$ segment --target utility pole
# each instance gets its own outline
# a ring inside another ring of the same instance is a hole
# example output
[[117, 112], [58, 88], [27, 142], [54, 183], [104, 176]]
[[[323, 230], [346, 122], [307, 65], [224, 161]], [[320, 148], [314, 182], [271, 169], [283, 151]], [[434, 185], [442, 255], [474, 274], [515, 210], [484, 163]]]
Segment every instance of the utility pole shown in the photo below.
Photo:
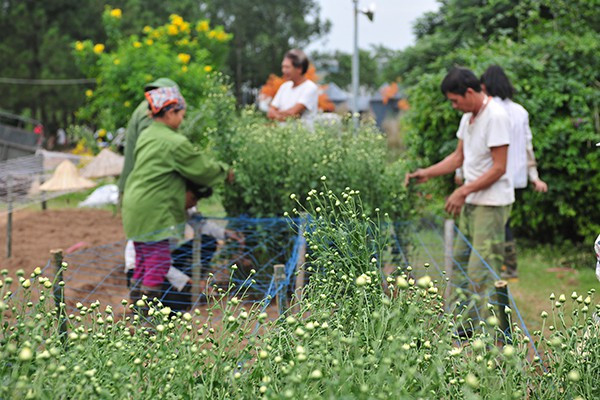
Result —
[[372, 23], [374, 16], [375, 7], [373, 3], [368, 9], [362, 10], [358, 9], [358, 0], [353, 0], [354, 22], [354, 41], [353, 46], [352, 69], [352, 117], [354, 129], [354, 135], [358, 135], [359, 121], [358, 96], [359, 88], [359, 59], [358, 36], [358, 14], [361, 13], [367, 16], [367, 17]]

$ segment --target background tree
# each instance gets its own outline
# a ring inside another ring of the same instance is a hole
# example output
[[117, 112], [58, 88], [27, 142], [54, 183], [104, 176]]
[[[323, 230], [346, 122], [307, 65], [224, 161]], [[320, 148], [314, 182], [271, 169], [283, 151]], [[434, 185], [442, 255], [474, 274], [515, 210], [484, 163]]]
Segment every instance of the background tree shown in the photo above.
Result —
[[188, 105], [188, 115], [182, 129], [194, 143], [202, 143], [212, 129], [224, 129], [234, 113], [234, 101], [229, 92], [229, 86], [221, 72], [227, 56], [228, 45], [232, 37], [219, 26], [212, 26], [209, 20], [187, 21], [177, 14], [170, 15], [167, 23], [152, 27], [146, 24], [137, 34], [125, 35], [121, 28], [122, 19], [125, 14], [121, 9], [106, 8], [102, 17], [107, 36], [107, 44], [87, 40], [74, 42], [72, 46], [78, 64], [86, 76], [97, 81], [96, 88], [86, 90], [86, 104], [78, 110], [78, 117], [90, 126], [114, 132], [117, 128], [125, 126], [132, 112], [143, 98], [143, 86], [161, 77], [168, 77], [177, 82]]
[[320, 8], [316, 0], [298, 0], [294, 1], [262, 0], [260, 2], [243, 0], [209, 0], [202, 3], [200, 8], [212, 22], [223, 25], [225, 29], [233, 34], [232, 47], [228, 62], [229, 70], [235, 82], [235, 91], [238, 102], [242, 103], [242, 86], [247, 85], [254, 88], [260, 86], [271, 73], [280, 73], [282, 56], [291, 48], [303, 48], [311, 41], [327, 33], [330, 27], [330, 23], [321, 19], [319, 15]]
[[[517, 19], [496, 17], [498, 21], [513, 21], [512, 29], [500, 24], [497, 32], [488, 33], [487, 27], [473, 39], [456, 47], [454, 32], [467, 22], [457, 14], [471, 12], [463, 0], [445, 1], [436, 18], [432, 13], [426, 17], [430, 27], [422, 29], [423, 34], [413, 47], [403, 51], [398, 71], [408, 77], [410, 109], [403, 123], [411, 157], [419, 164], [426, 165], [439, 161], [456, 146], [456, 128], [461, 115], [453, 110], [439, 90], [440, 83], [448, 69], [455, 65], [469, 67], [479, 76], [491, 64], [501, 65], [507, 72], [517, 90], [516, 100], [529, 111], [535, 149], [541, 175], [549, 184], [550, 192], [544, 195], [528, 190], [519, 195], [512, 214], [514, 225], [521, 236], [527, 236], [539, 241], [580, 240], [587, 237], [595, 237], [600, 229], [600, 212], [595, 206], [600, 195], [600, 153], [594, 145], [600, 134], [600, 52], [600, 28], [597, 13], [587, 8], [591, 3], [583, 0], [557, 3], [548, 1], [512, 1], [515, 7], [509, 14]], [[453, 187], [452, 177], [435, 181], [428, 190], [447, 196]], [[473, 15], [491, 15], [501, 1], [490, 3]], [[478, 29], [476, 25], [464, 28], [474, 36]]]
[[[97, 17], [103, 10], [103, 2], [96, 0], [81, 2], [73, 0], [58, 0], [50, 2], [6, 0], [0, 9], [0, 51], [2, 58], [0, 65], [0, 76], [7, 78], [36, 79], [50, 78], [54, 79], [79, 78], [83, 77], [72, 60], [70, 43], [74, 40], [86, 37], [96, 40], [103, 40], [103, 34], [100, 21]], [[84, 98], [81, 86], [25, 85], [4, 82], [0, 84], [3, 95], [0, 101], [0, 108], [19, 114], [26, 114], [42, 121], [49, 130], [53, 131], [59, 126], [65, 126], [74, 119], [73, 112], [82, 102]]]

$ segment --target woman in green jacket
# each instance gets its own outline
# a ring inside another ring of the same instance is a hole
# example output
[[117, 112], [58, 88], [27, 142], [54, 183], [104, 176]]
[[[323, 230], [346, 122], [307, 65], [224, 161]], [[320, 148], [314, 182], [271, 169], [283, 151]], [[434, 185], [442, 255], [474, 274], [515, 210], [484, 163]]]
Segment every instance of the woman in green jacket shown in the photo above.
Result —
[[186, 137], [177, 132], [186, 112], [186, 104], [177, 87], [167, 87], [152, 90], [145, 93], [153, 120], [149, 127], [141, 133], [136, 145], [134, 168], [127, 180], [123, 198], [122, 215], [124, 230], [127, 238], [134, 241], [136, 259], [131, 296], [131, 300], [135, 303], [144, 293], [149, 299], [160, 298], [160, 289], [171, 264], [170, 247], [170, 239], [182, 239], [186, 217], [185, 202], [186, 181], [211, 187], [225, 178], [228, 166], [216, 161], [191, 143]]

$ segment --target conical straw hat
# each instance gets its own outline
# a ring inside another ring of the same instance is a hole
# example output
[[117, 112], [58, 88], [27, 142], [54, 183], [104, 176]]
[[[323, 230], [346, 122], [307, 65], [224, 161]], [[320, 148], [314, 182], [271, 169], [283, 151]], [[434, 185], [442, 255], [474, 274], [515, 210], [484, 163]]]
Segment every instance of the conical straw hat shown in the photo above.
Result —
[[103, 149], [92, 161], [81, 170], [81, 176], [88, 178], [97, 178], [120, 175], [122, 171], [124, 163], [124, 157], [115, 153], [108, 149]]
[[96, 185], [93, 181], [83, 178], [79, 174], [74, 164], [68, 160], [65, 160], [58, 166], [50, 179], [39, 187], [44, 191], [67, 191], [85, 189], [93, 187]]

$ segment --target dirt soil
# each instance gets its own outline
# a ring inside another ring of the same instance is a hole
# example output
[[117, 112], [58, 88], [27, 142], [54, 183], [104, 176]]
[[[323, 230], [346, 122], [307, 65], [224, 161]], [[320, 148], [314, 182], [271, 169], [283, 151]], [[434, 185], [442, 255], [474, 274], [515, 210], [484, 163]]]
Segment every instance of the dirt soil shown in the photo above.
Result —
[[6, 227], [7, 219], [6, 214], [0, 215], [0, 268], [6, 268], [12, 273], [21, 267], [28, 273], [38, 266], [43, 268], [50, 258], [50, 249], [61, 249], [66, 250], [72, 246], [81, 244], [77, 251], [88, 248], [118, 241], [125, 240], [120, 216], [106, 210], [86, 209], [50, 209], [45, 211], [31, 210], [18, 210], [13, 215], [12, 254], [11, 258], [6, 259]]
[[[70, 264], [62, 279], [66, 282], [65, 291], [65, 301], [70, 309], [80, 300], [86, 304], [99, 299], [104, 304], [120, 305], [121, 299], [129, 297], [122, 266], [125, 238], [122, 227], [120, 215], [113, 215], [112, 211], [92, 209], [50, 209], [45, 211], [37, 210], [18, 210], [13, 215], [12, 246], [12, 256], [6, 259], [7, 214], [0, 215], [0, 269], [8, 269], [13, 278], [17, 269], [23, 269], [28, 275], [37, 267], [44, 268], [49, 262], [51, 249], [63, 249], [64, 259]], [[55, 269], [52, 265], [44, 272], [44, 276], [53, 277]]]
[[[120, 215], [113, 215], [112, 211], [92, 209], [71, 209], [29, 210], [18, 210], [13, 215], [12, 254], [11, 258], [6, 258], [6, 214], [0, 214], [0, 269], [8, 269], [10, 275], [14, 277], [17, 270], [23, 268], [28, 275], [37, 267], [44, 268], [49, 262], [51, 249], [63, 249], [64, 259], [69, 265], [63, 276], [65, 283], [65, 302], [69, 311], [73, 311], [76, 303], [80, 302], [87, 306], [92, 302], [98, 300], [104, 305], [112, 305], [118, 315], [123, 311], [121, 300], [130, 298], [124, 271], [124, 257], [125, 239]], [[51, 264], [44, 272], [44, 276], [53, 277], [55, 269]], [[276, 308], [272, 304], [267, 312], [276, 314]], [[225, 281], [228, 277], [228, 270], [215, 273], [215, 280], [218, 274], [226, 273]], [[37, 298], [37, 292], [32, 292], [33, 298]]]

